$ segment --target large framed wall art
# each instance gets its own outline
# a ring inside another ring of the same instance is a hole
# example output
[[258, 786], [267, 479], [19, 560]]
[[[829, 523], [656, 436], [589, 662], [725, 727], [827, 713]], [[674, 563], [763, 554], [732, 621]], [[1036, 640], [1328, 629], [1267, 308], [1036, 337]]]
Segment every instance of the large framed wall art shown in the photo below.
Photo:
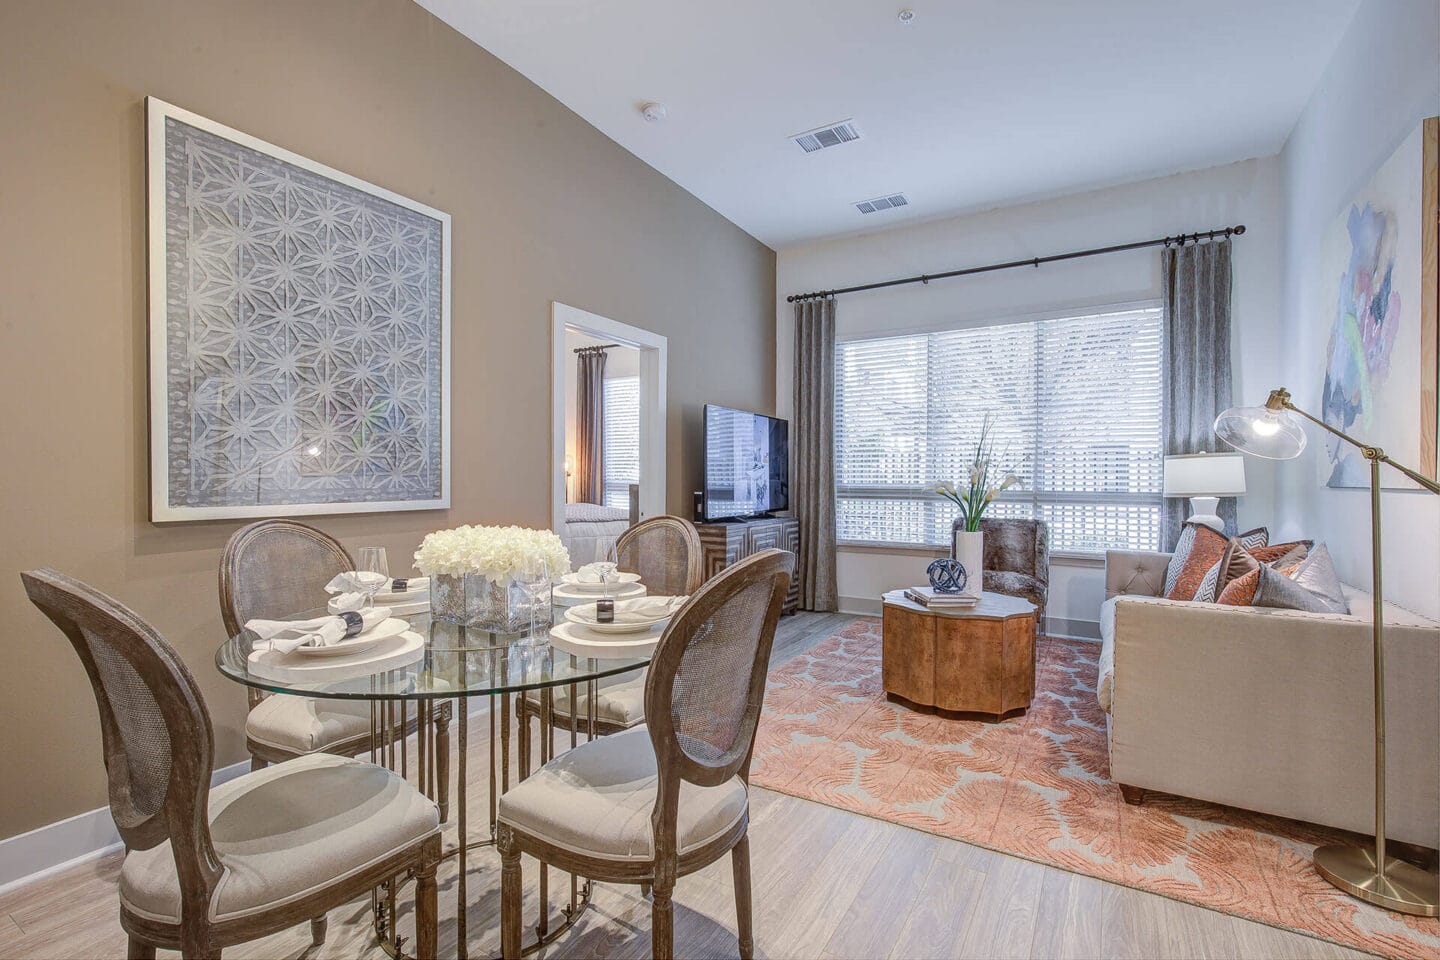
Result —
[[449, 389], [451, 221], [449, 215], [151, 97], [147, 99], [149, 278], [151, 520], [166, 521], [447, 508], [450, 502]]

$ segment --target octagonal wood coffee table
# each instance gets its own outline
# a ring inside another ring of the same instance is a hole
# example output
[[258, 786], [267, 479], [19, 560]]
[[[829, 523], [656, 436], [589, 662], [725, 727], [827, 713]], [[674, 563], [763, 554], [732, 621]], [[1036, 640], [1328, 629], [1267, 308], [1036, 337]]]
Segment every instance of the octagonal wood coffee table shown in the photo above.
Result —
[[883, 594], [882, 684], [890, 700], [944, 713], [981, 714], [996, 721], [1026, 712], [1033, 698], [1035, 685], [1036, 606], [1027, 600], [985, 591], [978, 605], [970, 609], [934, 611], [906, 598], [902, 590]]

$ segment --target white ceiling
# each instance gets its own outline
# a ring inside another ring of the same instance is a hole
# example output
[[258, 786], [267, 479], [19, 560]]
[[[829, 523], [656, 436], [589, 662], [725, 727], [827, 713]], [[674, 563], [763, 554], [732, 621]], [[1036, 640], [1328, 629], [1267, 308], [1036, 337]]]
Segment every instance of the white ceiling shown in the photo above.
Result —
[[[1358, 5], [1355, 0], [715, 0], [420, 0], [425, 7], [526, 76], [617, 142], [765, 243], [777, 248], [812, 239], [887, 228], [901, 223], [1272, 154], [1281, 148]], [[807, 155], [788, 138], [793, 134], [853, 116], [863, 139]], [[852, 202], [898, 191], [908, 194], [912, 206], [869, 215], [857, 213]], [[666, 105], [669, 119], [647, 124], [637, 107], [650, 99]], [[895, 15], [907, 2], [917, 14], [913, 25], [901, 25]]]

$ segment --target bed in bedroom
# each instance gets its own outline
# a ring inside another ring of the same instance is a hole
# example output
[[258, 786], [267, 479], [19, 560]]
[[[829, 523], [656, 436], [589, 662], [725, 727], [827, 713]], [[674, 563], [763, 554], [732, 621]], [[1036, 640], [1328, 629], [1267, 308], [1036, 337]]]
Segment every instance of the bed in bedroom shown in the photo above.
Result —
[[629, 509], [610, 507], [588, 503], [569, 503], [565, 509], [565, 528], [561, 533], [562, 539], [569, 551], [573, 569], [597, 560], [597, 545], [609, 546], [630, 524]]

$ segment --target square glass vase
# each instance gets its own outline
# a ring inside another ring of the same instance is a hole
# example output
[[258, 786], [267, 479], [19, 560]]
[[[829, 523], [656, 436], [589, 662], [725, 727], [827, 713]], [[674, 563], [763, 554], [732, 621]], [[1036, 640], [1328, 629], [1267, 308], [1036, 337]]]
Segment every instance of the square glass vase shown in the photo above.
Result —
[[467, 627], [496, 632], [518, 632], [529, 628], [532, 619], [549, 626], [551, 620], [551, 607], [544, 597], [534, 602], [516, 580], [499, 581], [477, 574], [458, 576], [441, 574], [433, 577], [431, 587], [431, 614], [436, 619]]

